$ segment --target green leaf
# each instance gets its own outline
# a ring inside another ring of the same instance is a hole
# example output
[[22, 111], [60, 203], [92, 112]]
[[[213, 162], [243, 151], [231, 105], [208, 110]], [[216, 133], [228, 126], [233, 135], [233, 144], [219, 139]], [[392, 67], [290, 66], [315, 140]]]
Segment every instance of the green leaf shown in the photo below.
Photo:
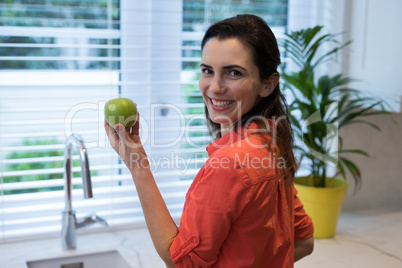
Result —
[[354, 149], [350, 149], [348, 150], [339, 150], [338, 153], [354, 153], [366, 156], [366, 157], [370, 157], [370, 155], [366, 152], [362, 150], [356, 149], [352, 150]]
[[343, 162], [344, 166], [348, 169], [352, 176], [354, 180], [356, 186], [359, 186], [361, 181], [361, 176], [360, 169], [354, 163], [347, 159], [343, 157], [340, 157], [339, 160]]
[[338, 146], [339, 150], [342, 150], [343, 146], [343, 138], [340, 136], [338, 136]]
[[343, 45], [335, 48], [321, 56], [314, 64], [312, 64], [313, 67], [317, 67], [320, 64], [325, 60], [328, 60], [328, 57], [332, 55], [332, 54], [336, 54], [339, 51], [343, 49], [343, 48], [351, 43], [351, 41], [350, 41], [348, 42], [347, 42]]
[[342, 161], [338, 161], [337, 167], [338, 171], [345, 180], [346, 176], [345, 170], [343, 166]]
[[[322, 42], [325, 42], [331, 39], [331, 35], [329, 34], [327, 34], [319, 38], [312, 44], [310, 48], [307, 52], [306, 55], [308, 55], [308, 57], [306, 61], [311, 64], [311, 62], [313, 59], [316, 53]], [[313, 66], [315, 65], [313, 64], [312, 64]]]
[[[347, 122], [342, 125], [342, 127], [344, 127], [348, 125], [355, 124], [359, 123], [368, 125], [379, 131], [381, 131], [380, 127], [373, 123], [363, 120], [351, 120]], [[341, 127], [340, 125], [339, 129]]]
[[[351, 112], [345, 115], [345, 116], [342, 120], [339, 125], [339, 128], [351, 123], [354, 118], [364, 116], [365, 113], [371, 110], [371, 109], [379, 104], [379, 102], [375, 102], [377, 103], [372, 104], [368, 107], [360, 110], [356, 112]], [[353, 107], [354, 109], [359, 107]], [[370, 125], [376, 125], [371, 123]], [[378, 129], [378, 127], [374, 127], [377, 129]]]

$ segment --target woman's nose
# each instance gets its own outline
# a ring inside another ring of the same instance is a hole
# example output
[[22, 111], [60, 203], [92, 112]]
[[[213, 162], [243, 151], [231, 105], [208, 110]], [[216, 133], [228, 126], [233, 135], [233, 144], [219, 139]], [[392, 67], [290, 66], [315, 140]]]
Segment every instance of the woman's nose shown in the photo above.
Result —
[[222, 81], [219, 81], [221, 80], [216, 78], [211, 81], [210, 89], [211, 93], [220, 94], [218, 93], [223, 93], [225, 89], [224, 85], [223, 85]]

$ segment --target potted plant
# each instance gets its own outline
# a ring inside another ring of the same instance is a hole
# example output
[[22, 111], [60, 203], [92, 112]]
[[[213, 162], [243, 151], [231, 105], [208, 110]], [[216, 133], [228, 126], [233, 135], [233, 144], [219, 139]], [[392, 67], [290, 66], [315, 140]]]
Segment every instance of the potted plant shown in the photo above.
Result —
[[[284, 90], [290, 92], [293, 98], [289, 105], [290, 117], [296, 139], [295, 151], [302, 166], [308, 168], [309, 176], [295, 178], [295, 184], [306, 211], [312, 217], [315, 228], [314, 237], [330, 237], [334, 236], [342, 202], [345, 196], [348, 183], [345, 178], [348, 171], [354, 180], [356, 190], [361, 184], [361, 174], [358, 166], [347, 157], [348, 154], [357, 154], [369, 157], [366, 152], [358, 148], [351, 149], [343, 147], [342, 138], [339, 134], [338, 130], [348, 125], [360, 123], [367, 124], [379, 131], [378, 126], [363, 119], [371, 115], [388, 113], [384, 108], [385, 103], [381, 100], [371, 97], [363, 96], [362, 92], [348, 87], [352, 79], [341, 74], [331, 76], [326, 74], [316, 77], [319, 69], [323, 64], [335, 59], [339, 52], [351, 42], [339, 43], [336, 39], [337, 35], [331, 34], [322, 34], [323, 25], [286, 34], [281, 43], [287, 58], [296, 66], [296, 71], [289, 71], [282, 67], [281, 76], [283, 80]], [[337, 174], [328, 172], [331, 165]], [[330, 212], [330, 206], [334, 207], [334, 212]]]

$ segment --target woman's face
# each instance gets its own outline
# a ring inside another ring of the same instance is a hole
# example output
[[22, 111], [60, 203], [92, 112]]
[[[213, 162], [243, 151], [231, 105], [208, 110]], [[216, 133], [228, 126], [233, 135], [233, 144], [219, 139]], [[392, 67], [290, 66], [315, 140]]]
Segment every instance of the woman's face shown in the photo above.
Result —
[[208, 110], [210, 117], [213, 122], [221, 124], [222, 136], [232, 130], [235, 123], [256, 104], [260, 97], [264, 97], [268, 96], [276, 85], [272, 89], [272, 83], [269, 81], [264, 83], [260, 80], [259, 71], [253, 60], [251, 51], [236, 39], [232, 38], [223, 40], [216, 38], [212, 38], [205, 44], [202, 53], [201, 66], [201, 76], [199, 80], [199, 86]]

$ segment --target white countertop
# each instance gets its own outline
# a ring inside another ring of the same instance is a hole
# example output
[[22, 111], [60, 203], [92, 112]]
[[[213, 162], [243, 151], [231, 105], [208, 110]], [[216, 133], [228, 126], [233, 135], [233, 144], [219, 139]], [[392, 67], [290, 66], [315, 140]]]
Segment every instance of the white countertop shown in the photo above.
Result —
[[72, 250], [62, 250], [61, 245], [60, 237], [33, 240], [0, 244], [0, 268], [27, 268], [26, 262], [29, 261], [81, 254], [95, 253], [101, 251], [117, 250], [133, 268], [152, 268], [165, 267], [164, 263], [159, 257], [153, 245], [147, 229], [145, 228], [134, 228], [130, 230], [113, 230], [87, 234], [81, 234], [77, 233], [77, 248]]
[[402, 259], [401, 255], [402, 249], [402, 232], [400, 231], [402, 226], [402, 206], [395, 208], [384, 208], [373, 210], [346, 212], [341, 213], [338, 224], [337, 232], [334, 238], [326, 239], [315, 239], [314, 252], [310, 255], [295, 263], [295, 268], [309, 268], [314, 267], [337, 268], [353, 268], [357, 267], [372, 268], [377, 268], [381, 267], [388, 268], [402, 268]]

